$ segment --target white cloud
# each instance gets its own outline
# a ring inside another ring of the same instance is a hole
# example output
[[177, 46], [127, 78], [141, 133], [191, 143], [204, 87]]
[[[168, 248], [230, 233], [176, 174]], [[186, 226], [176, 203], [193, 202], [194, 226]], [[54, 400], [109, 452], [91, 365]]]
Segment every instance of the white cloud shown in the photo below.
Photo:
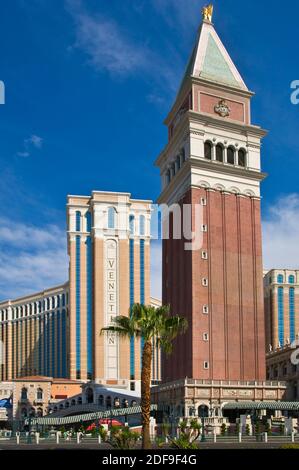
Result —
[[68, 260], [66, 248], [66, 242], [65, 231], [54, 225], [50, 225], [39, 228], [33, 226], [15, 222], [6, 218], [0, 218], [0, 298], [3, 300], [9, 298], [13, 298], [51, 287], [64, 282], [68, 279]]
[[31, 137], [25, 140], [25, 146], [31, 146], [31, 145], [36, 148], [40, 149], [42, 147], [43, 143], [43, 139], [39, 136], [35, 135], [31, 135]]
[[89, 63], [98, 72], [106, 70], [113, 76], [117, 78], [127, 76], [138, 73], [143, 73], [146, 79], [158, 82], [165, 82], [172, 92], [176, 90], [177, 86], [177, 79], [173, 64], [179, 62], [179, 57], [175, 57], [175, 50], [172, 55], [173, 63], [168, 64], [165, 58], [156, 53], [146, 45], [146, 39], [143, 43], [129, 37], [114, 20], [103, 15], [92, 15], [84, 9], [81, 2], [77, 0], [66, 0], [66, 6], [74, 21], [76, 28], [76, 42], [74, 47], [83, 51], [89, 57]]
[[299, 269], [299, 194], [291, 194], [281, 198], [278, 202], [274, 204], [270, 210], [268, 215], [263, 222], [263, 247], [264, 265], [265, 269], [284, 268]]
[[36, 149], [40, 150], [42, 148], [44, 140], [40, 136], [33, 134], [28, 138], [24, 139], [23, 146], [23, 150], [16, 153], [17, 156], [25, 158], [30, 156], [31, 154], [32, 149]]

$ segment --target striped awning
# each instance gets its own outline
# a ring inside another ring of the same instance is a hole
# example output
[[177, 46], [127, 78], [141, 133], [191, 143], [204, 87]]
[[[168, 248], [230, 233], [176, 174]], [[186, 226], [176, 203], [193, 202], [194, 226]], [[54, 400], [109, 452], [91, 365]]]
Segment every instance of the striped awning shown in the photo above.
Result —
[[261, 410], [294, 411], [299, 411], [299, 402], [279, 402], [232, 402], [226, 403], [223, 407], [224, 410]]
[[[37, 418], [33, 418], [30, 420], [31, 424], [45, 425], [50, 426], [57, 426], [67, 424], [71, 424], [80, 422], [95, 421], [101, 419], [107, 419], [121, 416], [125, 416], [139, 414], [141, 413], [141, 406], [137, 406], [133, 407], [118, 409], [113, 409], [106, 411], [89, 413], [85, 414], [63, 417], [59, 417], [53, 418], [49, 415], [46, 417]], [[151, 405], [151, 411], [157, 411], [157, 405]], [[27, 418], [25, 422], [27, 424], [29, 424], [29, 419]]]

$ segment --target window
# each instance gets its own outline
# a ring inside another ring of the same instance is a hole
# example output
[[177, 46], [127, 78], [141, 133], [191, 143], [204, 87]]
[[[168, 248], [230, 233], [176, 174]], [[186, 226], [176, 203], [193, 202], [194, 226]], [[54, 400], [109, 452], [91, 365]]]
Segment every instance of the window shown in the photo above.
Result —
[[98, 405], [100, 406], [104, 406], [104, 399], [103, 395], [99, 395], [98, 400]]
[[223, 162], [224, 150], [223, 146], [221, 144], [217, 144], [216, 149], [216, 161], [221, 162]]
[[207, 251], [202, 251], [202, 259], [207, 260], [208, 259], [208, 255]]
[[203, 226], [202, 224], [202, 232], [207, 232], [208, 231], [208, 227], [205, 223]]
[[292, 344], [295, 341], [296, 337], [295, 320], [295, 289], [296, 288], [292, 287], [289, 290], [289, 320], [290, 336], [290, 340]]
[[205, 142], [204, 147], [204, 155], [205, 159], [212, 160], [212, 149], [213, 147], [211, 143], [209, 142]]
[[40, 387], [39, 389], [38, 387], [36, 396], [37, 400], [42, 400], [43, 398], [43, 391]]
[[143, 215], [141, 215], [139, 219], [139, 231], [141, 236], [145, 235], [145, 216]]
[[115, 228], [115, 224], [116, 212], [115, 208], [111, 207], [108, 210], [108, 227], [109, 229], [113, 229]]
[[203, 314], [208, 314], [209, 313], [209, 309], [208, 305], [204, 305], [203, 308]]
[[28, 396], [28, 393], [27, 388], [23, 387], [21, 391], [21, 400], [27, 400]]
[[279, 276], [278, 274], [277, 281], [278, 283], [282, 284], [284, 281], [284, 276], [280, 274]]
[[209, 286], [208, 285], [208, 279], [207, 278], [203, 278], [202, 281], [202, 285], [205, 287]]
[[206, 206], [207, 205], [207, 201], [205, 197], [204, 199], [202, 196], [201, 200], [201, 204], [202, 206]]
[[81, 228], [81, 215], [80, 211], [76, 211], [76, 231], [79, 232], [80, 232]]
[[166, 184], [169, 184], [171, 180], [171, 176], [170, 171], [169, 169], [166, 174]]
[[240, 149], [238, 153], [238, 165], [242, 167], [246, 167], [246, 153], [244, 149]]
[[294, 275], [290, 275], [288, 279], [289, 284], [295, 284], [295, 276]]
[[86, 230], [87, 232], [91, 232], [92, 224], [92, 217], [90, 212], [89, 211], [85, 214], [86, 226]]
[[234, 147], [230, 147], [232, 146], [228, 147], [227, 152], [227, 163], [233, 165], [235, 164], [235, 151]]
[[135, 231], [135, 219], [134, 215], [130, 215], [129, 218], [129, 226], [130, 234], [132, 234], [133, 235]]
[[283, 346], [284, 344], [284, 288], [279, 286], [278, 291], [278, 336], [280, 345]]
[[204, 363], [204, 369], [207, 370], [209, 369], [209, 363], [210, 362], [206, 361]]
[[210, 341], [209, 340], [209, 334], [208, 333], [204, 333], [203, 336], [203, 340], [206, 342]]
[[181, 167], [181, 157], [179, 156], [177, 156], [176, 162], [177, 170], [179, 171]]

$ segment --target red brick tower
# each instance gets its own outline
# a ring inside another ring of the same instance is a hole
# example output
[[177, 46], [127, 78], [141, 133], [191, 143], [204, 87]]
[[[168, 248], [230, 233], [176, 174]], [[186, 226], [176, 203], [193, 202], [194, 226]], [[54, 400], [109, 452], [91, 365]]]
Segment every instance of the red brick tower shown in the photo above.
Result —
[[163, 360], [163, 383], [187, 377], [196, 379], [231, 380], [265, 380], [265, 354], [260, 196], [260, 183], [266, 176], [261, 172], [260, 157], [261, 138], [266, 134], [260, 127], [251, 124], [250, 101], [252, 96], [216, 32], [209, 16], [203, 20], [193, 52], [175, 102], [165, 122], [169, 131], [168, 143], [155, 164], [160, 167], [163, 187], [159, 202], [170, 206], [175, 203], [192, 205], [192, 225], [195, 230], [195, 206], [201, 205], [203, 216], [199, 229], [203, 238], [203, 246], [193, 251], [185, 251], [185, 239], [177, 240], [172, 237], [163, 241], [163, 303], [171, 305], [173, 314], [185, 315], [189, 322], [188, 333], [177, 340], [173, 355]]

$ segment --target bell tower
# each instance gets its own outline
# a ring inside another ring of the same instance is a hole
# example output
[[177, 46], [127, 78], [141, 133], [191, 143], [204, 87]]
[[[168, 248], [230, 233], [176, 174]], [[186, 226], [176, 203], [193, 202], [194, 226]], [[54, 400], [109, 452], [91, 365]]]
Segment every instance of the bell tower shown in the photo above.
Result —
[[159, 204], [192, 205], [192, 225], [195, 226], [194, 215], [196, 205], [200, 205], [203, 217], [200, 228], [203, 242], [199, 250], [186, 251], [184, 239], [178, 240], [170, 234], [169, 240], [163, 240], [163, 304], [170, 304], [173, 314], [183, 315], [188, 319], [189, 327], [187, 333], [176, 340], [173, 355], [164, 358], [162, 368], [163, 383], [184, 378], [215, 380], [265, 380], [265, 343], [263, 297], [263, 278], [260, 201], [260, 184], [265, 177], [261, 170], [260, 152], [261, 139], [267, 134], [262, 128], [251, 123], [250, 103], [253, 93], [249, 90], [220, 39], [212, 22], [213, 7], [209, 6], [203, 10], [203, 18], [195, 45], [175, 101], [165, 121], [168, 131], [168, 142], [155, 163], [160, 168], [162, 187]]

